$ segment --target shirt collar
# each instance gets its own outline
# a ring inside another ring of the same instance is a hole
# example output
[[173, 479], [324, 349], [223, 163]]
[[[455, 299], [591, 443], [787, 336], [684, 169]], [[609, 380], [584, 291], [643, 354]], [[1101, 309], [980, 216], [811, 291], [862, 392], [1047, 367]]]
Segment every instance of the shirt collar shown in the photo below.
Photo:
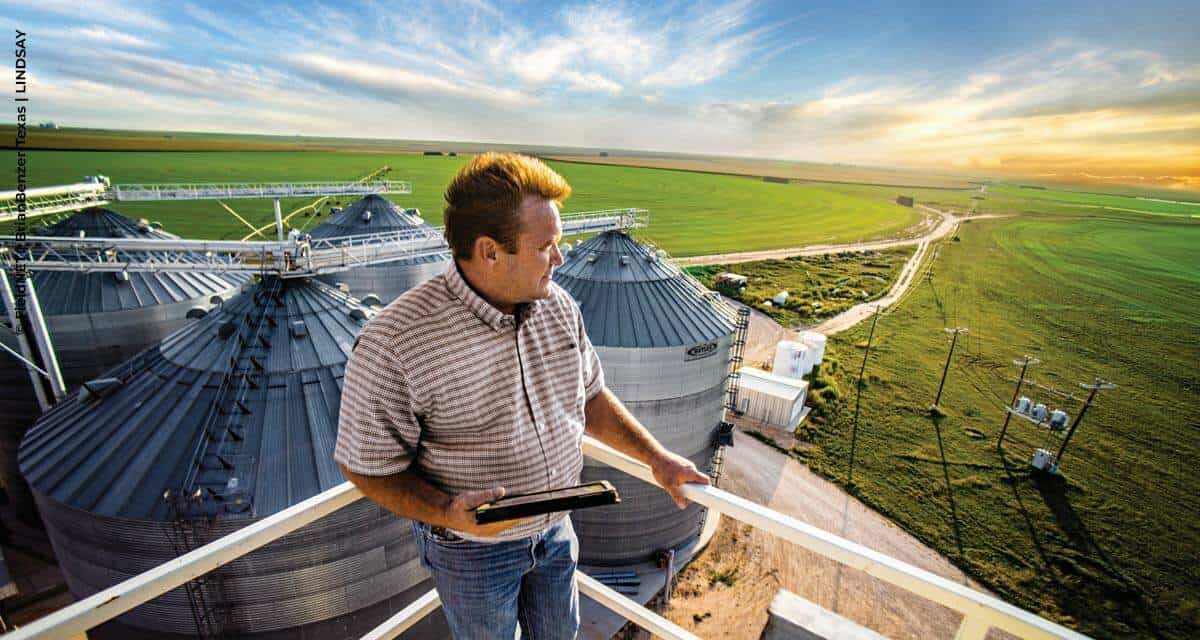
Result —
[[506, 327], [515, 327], [518, 319], [523, 322], [533, 316], [542, 305], [539, 300], [518, 305], [515, 315], [502, 312], [481, 296], [465, 278], [456, 260], [452, 259], [445, 272], [446, 281], [448, 290], [456, 297], [473, 313], [483, 322], [494, 330], [499, 331]]

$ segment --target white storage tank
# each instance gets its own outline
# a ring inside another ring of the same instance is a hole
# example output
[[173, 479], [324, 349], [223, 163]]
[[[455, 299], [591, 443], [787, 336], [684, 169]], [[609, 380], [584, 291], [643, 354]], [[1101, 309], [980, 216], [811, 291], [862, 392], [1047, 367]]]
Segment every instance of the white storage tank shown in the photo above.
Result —
[[794, 341], [782, 341], [777, 345], [772, 372], [777, 375], [798, 379], [812, 372], [812, 351], [808, 345], [802, 342]]
[[1031, 409], [1032, 405], [1031, 399], [1023, 396], [1018, 401], [1014, 409], [1019, 413], [1024, 414], [1029, 414]]
[[789, 298], [789, 291], [781, 291], [775, 295], [772, 300], [776, 306], [783, 306]]
[[821, 364], [824, 356], [827, 338], [824, 334], [813, 331], [804, 331], [799, 333], [799, 340], [809, 345], [812, 350], [810, 356], [812, 360], [812, 367]]

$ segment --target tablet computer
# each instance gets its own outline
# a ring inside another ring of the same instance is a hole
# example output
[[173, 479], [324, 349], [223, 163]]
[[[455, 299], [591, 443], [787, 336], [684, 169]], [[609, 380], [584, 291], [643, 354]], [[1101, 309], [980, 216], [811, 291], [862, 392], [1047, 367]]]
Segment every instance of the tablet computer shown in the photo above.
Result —
[[620, 503], [620, 498], [615, 488], [607, 481], [599, 481], [576, 486], [532, 493], [511, 495], [479, 506], [475, 509], [476, 523], [483, 524], [543, 514]]

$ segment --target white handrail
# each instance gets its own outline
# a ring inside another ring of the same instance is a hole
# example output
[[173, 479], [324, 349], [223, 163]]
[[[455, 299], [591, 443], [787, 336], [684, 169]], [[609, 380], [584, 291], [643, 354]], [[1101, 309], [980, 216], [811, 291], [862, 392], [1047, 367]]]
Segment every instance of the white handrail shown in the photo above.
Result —
[[432, 589], [363, 636], [361, 640], [392, 640], [418, 622], [441, 605], [440, 598], [435, 589]]
[[[582, 572], [577, 571], [576, 576], [580, 592], [660, 638], [667, 640], [700, 640], [700, 638]], [[391, 640], [410, 628], [440, 605], [440, 599], [435, 590], [431, 590], [363, 636], [360, 640]]]
[[634, 622], [657, 637], [669, 640], [700, 640], [700, 638], [614, 590], [583, 572], [575, 572], [580, 591], [600, 604]]
[[[768, 532], [815, 552], [960, 612], [964, 616], [958, 637], [982, 638], [990, 626], [1027, 638], [1042, 639], [1067, 638], [1074, 640], [1086, 640], [1085, 636], [1007, 603], [828, 532], [714, 487], [695, 484], [683, 486], [683, 493], [690, 500]], [[583, 446], [585, 455], [652, 484], [656, 484], [649, 467], [585, 435]]]
[[67, 640], [163, 594], [346, 506], [363, 497], [362, 492], [349, 482], [337, 486], [147, 571], [101, 591], [5, 635], [5, 640], [23, 640], [29, 638], [53, 640]]
[[[981, 640], [992, 626], [1026, 638], [1084, 640], [1088, 637], [992, 597], [716, 488], [685, 484], [683, 492], [688, 499], [744, 522], [962, 613], [963, 617], [956, 638]], [[79, 634], [356, 501], [364, 495], [348, 481], [333, 488], [44, 617], [5, 636], [17, 640], [31, 638], [66, 639]], [[693, 638], [690, 634], [614, 593], [621, 601], [611, 598], [603, 585], [580, 573], [581, 590], [604, 605], [666, 638]], [[651, 470], [645, 465], [587, 436], [583, 438], [584, 455], [655, 485]], [[426, 594], [371, 632], [372, 640], [395, 637], [388, 632], [400, 633], [439, 605], [435, 594]]]

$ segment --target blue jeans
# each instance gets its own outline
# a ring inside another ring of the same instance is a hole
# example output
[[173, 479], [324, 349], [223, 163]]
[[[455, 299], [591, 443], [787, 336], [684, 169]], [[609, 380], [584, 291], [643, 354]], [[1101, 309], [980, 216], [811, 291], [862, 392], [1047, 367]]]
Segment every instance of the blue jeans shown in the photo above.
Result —
[[452, 540], [432, 532], [429, 524], [413, 521], [414, 536], [421, 562], [432, 574], [453, 637], [458, 640], [513, 640], [518, 623], [525, 640], [568, 640], [576, 638], [580, 626], [578, 590], [575, 575], [579, 546], [569, 517], [564, 517], [544, 532], [519, 540], [488, 544], [456, 538]]

